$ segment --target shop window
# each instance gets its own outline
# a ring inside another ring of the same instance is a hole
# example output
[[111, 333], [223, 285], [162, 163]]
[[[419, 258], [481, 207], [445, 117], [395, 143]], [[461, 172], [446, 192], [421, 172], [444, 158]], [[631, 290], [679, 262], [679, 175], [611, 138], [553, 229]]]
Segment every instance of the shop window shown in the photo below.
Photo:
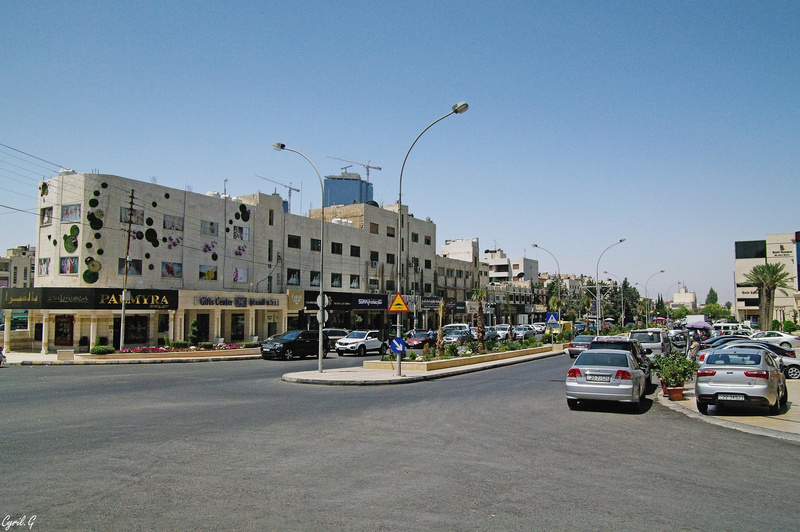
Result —
[[180, 216], [174, 216], [165, 214], [163, 218], [163, 227], [165, 230], [180, 231], [180, 232], [184, 231], [184, 218]]
[[332, 273], [331, 276], [331, 287], [337, 288], [341, 288], [342, 286], [342, 274], [340, 273]]
[[350, 288], [353, 289], [359, 289], [360, 287], [360, 276], [358, 275], [350, 275]]
[[[131, 259], [129, 263], [128, 270], [128, 275], [138, 276], [142, 275], [142, 259]], [[118, 275], [125, 275], [125, 258], [118, 258]]]
[[288, 268], [287, 271], [287, 285], [296, 286], [300, 286], [300, 270], [296, 269]]
[[40, 210], [40, 225], [43, 226], [51, 225], [53, 216], [53, 207], [48, 207]]
[[[74, 256], [70, 257], [60, 257], [60, 265], [59, 272], [60, 274], [69, 275], [78, 274], [78, 257]], [[16, 283], [16, 280], [13, 281]]]
[[61, 222], [66, 223], [81, 222], [81, 204], [70, 204], [68, 205], [62, 205], [61, 210]]
[[318, 287], [320, 286], [321, 278], [321, 273], [318, 271], [311, 271], [310, 274], [310, 286], [314, 287]]
[[127, 224], [129, 223], [133, 225], [144, 225], [144, 210], [136, 209], [132, 209], [128, 207], [120, 207], [120, 222]]

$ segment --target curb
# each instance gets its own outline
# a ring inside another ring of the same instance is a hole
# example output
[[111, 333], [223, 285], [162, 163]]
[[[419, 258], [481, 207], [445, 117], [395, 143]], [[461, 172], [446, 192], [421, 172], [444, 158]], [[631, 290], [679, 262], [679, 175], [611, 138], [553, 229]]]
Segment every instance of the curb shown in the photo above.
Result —
[[453, 369], [439, 370], [439, 373], [408, 376], [404, 375], [380, 379], [349, 379], [339, 380], [322, 377], [299, 377], [292, 374], [284, 374], [281, 378], [284, 382], [296, 384], [306, 384], [336, 386], [365, 386], [399, 384], [405, 384], [426, 381], [475, 372], [557, 356], [565, 354], [565, 351], [561, 350], [514, 358], [485, 363], [487, 365], [463, 366]]
[[240, 356], [233, 356], [186, 358], [164, 358], [142, 359], [118, 359], [96, 360], [48, 360], [44, 361], [38, 360], [25, 360], [13, 362], [6, 362], [3, 366], [13, 366], [17, 365], [22, 366], [80, 365], [135, 364], [155, 364], [178, 363], [216, 362], [260, 359], [261, 355], [244, 355]]

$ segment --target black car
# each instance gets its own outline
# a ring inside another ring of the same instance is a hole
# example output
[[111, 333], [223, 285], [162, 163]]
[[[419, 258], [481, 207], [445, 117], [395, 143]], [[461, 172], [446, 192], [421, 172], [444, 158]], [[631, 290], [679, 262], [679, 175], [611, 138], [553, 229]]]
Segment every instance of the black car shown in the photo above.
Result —
[[642, 367], [647, 378], [650, 378], [652, 366], [652, 359], [646, 355], [652, 354], [652, 349], [644, 348], [640, 341], [627, 337], [603, 336], [598, 336], [589, 344], [588, 349], [613, 349], [629, 351]]
[[[271, 336], [261, 344], [261, 355], [265, 360], [271, 358], [281, 358], [288, 360], [297, 357], [318, 356], [319, 350], [319, 345], [318, 341], [319, 335], [319, 330], [295, 330]], [[330, 342], [327, 336], [323, 332], [323, 357], [326, 357], [330, 349]]]

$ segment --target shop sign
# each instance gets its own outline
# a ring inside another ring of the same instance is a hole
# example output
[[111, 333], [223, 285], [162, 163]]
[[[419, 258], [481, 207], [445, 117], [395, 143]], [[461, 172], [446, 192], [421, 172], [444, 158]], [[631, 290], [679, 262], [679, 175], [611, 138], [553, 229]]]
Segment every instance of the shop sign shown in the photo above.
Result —
[[352, 300], [351, 305], [353, 310], [386, 310], [388, 306], [388, 295], [364, 294], [352, 294]]
[[430, 296], [422, 296], [421, 299], [421, 310], [438, 310], [441, 299], [440, 297]]
[[226, 297], [204, 296], [194, 297], [195, 305], [204, 306], [218, 306], [222, 307], [229, 306], [239, 308], [270, 306], [279, 306], [279, 301], [274, 298], [240, 296]]
[[[122, 296], [122, 290], [94, 288], [4, 288], [0, 297], [2, 308], [68, 310], [108, 310], [121, 308]], [[126, 308], [133, 310], [151, 310], [168, 309], [173, 310], [178, 308], [178, 290], [131, 290], [131, 300], [126, 303]]]
[[[334, 292], [331, 293], [326, 293], [329, 299], [329, 305], [325, 308], [329, 311], [350, 311], [352, 307], [352, 293]], [[319, 291], [307, 290], [304, 293], [304, 305], [307, 311], [314, 311], [319, 310], [316, 300], [319, 295]]]
[[458, 314], [465, 314], [466, 312], [466, 303], [464, 302], [456, 302], [455, 305], [455, 313]]

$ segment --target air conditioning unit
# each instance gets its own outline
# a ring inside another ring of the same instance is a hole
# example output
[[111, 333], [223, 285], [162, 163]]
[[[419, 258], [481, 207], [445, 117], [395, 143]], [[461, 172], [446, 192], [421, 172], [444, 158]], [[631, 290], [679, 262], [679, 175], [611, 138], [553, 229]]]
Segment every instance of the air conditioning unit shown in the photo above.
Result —
[[378, 289], [371, 288], [370, 290], [369, 288], [369, 293], [373, 294], [377, 294], [378, 293]]
[[373, 268], [377, 268], [378, 266], [378, 261], [371, 261], [371, 267]]

